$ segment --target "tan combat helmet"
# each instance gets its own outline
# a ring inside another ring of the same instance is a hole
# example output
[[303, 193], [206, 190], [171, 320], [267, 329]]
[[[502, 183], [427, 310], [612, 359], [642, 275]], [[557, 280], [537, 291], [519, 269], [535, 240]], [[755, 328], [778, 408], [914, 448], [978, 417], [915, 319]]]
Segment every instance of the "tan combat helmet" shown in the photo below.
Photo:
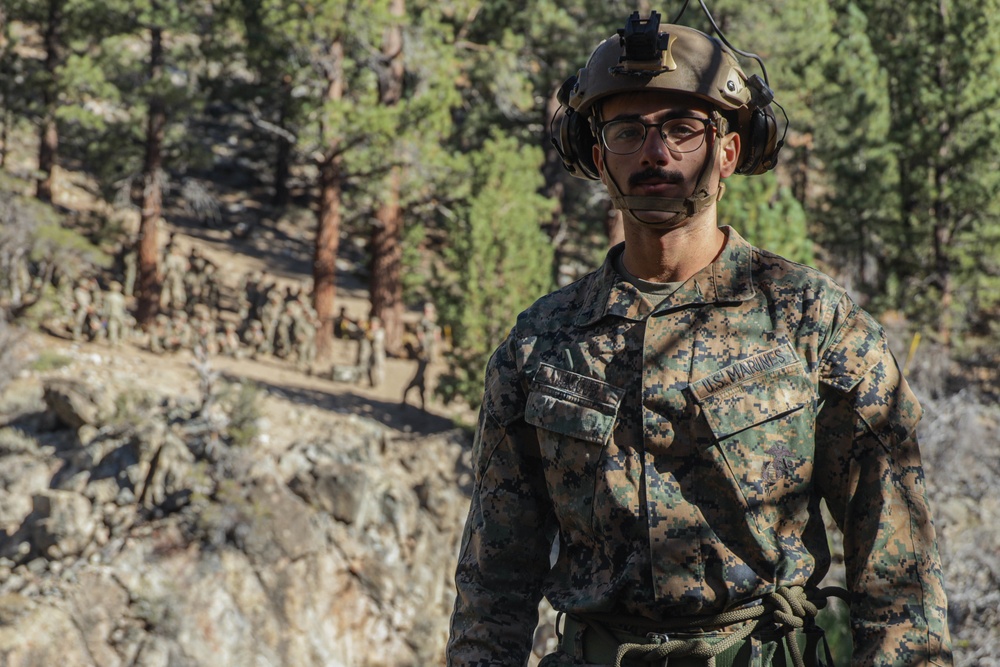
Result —
[[[586, 66], [579, 70], [567, 104], [581, 114], [587, 115], [598, 100], [620, 93], [653, 90], [677, 93], [699, 97], [719, 108], [729, 111], [746, 109], [751, 97], [747, 84], [747, 78], [734, 55], [716, 39], [692, 28], [679, 25], [668, 25], [665, 30], [648, 38], [649, 47], [638, 52], [634, 45], [630, 49], [624, 30], [600, 43], [590, 57]], [[635, 60], [634, 52], [644, 60]], [[630, 26], [637, 17], [637, 12], [630, 21]]]
[[[713, 117], [717, 121], [717, 133], [720, 137], [726, 127], [741, 134], [741, 149], [736, 173], [759, 174], [774, 168], [781, 145], [771, 104], [773, 94], [759, 75], [747, 76], [732, 51], [719, 39], [685, 26], [668, 24], [661, 30], [659, 14], [655, 11], [645, 20], [635, 11], [629, 18], [625, 27], [598, 45], [585, 66], [563, 84], [558, 95], [562, 107], [553, 121], [552, 140], [569, 172], [581, 178], [598, 179], [599, 175], [592, 156], [592, 148], [596, 143], [596, 122], [601, 100], [616, 94], [652, 90], [692, 96], [708, 102], [715, 110]], [[623, 210], [664, 210], [678, 213], [676, 222], [702, 209], [717, 198], [719, 194], [706, 191], [716, 156], [711, 152], [693, 193], [685, 199], [624, 197], [613, 182], [608, 187], [617, 207]]]

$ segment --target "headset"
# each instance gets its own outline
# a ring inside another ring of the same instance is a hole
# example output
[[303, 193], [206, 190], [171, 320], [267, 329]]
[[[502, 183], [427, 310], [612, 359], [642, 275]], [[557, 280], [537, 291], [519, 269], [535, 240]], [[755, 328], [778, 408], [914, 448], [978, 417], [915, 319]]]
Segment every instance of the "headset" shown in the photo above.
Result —
[[[750, 112], [748, 120], [740, 128], [742, 152], [735, 173], [747, 175], [763, 174], [775, 167], [788, 130], [788, 119], [783, 107], [774, 101], [774, 95], [768, 83], [767, 72], [762, 59], [758, 55], [737, 49], [730, 44], [712, 16], [704, 1], [698, 0], [702, 10], [721, 42], [733, 52], [758, 62], [764, 77], [756, 74], [747, 77], [746, 84], [751, 94], [747, 107]], [[566, 170], [575, 177], [592, 180], [599, 180], [598, 170], [593, 158], [593, 148], [597, 142], [588, 119], [570, 106], [570, 98], [578, 82], [578, 75], [572, 75], [563, 82], [556, 94], [560, 107], [550, 122], [550, 138]], [[652, 12], [649, 22], [642, 21], [635, 12], [624, 30], [618, 30], [625, 46], [624, 60], [648, 60], [648, 52], [652, 47], [658, 54], [660, 47], [657, 41], [659, 20], [657, 12]], [[780, 109], [785, 119], [784, 128], [779, 139], [779, 130], [772, 104]], [[685, 0], [683, 7], [671, 23], [676, 24], [688, 6], [689, 0]]]

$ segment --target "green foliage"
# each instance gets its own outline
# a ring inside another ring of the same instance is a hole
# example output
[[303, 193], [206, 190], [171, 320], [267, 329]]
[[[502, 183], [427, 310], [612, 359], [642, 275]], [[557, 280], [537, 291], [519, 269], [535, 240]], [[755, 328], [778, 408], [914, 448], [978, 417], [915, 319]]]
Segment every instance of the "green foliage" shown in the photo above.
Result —
[[112, 258], [74, 229], [70, 229], [56, 224], [42, 224], [37, 228], [35, 242], [31, 255], [32, 259], [40, 262], [57, 263], [64, 268], [68, 265], [106, 267], [111, 266]]
[[813, 264], [812, 244], [809, 237], [806, 214], [802, 206], [791, 194], [788, 188], [779, 187], [777, 179], [773, 173], [751, 177], [733, 177], [726, 180], [727, 188], [725, 196], [719, 204], [719, 225], [730, 225], [755, 246], [773, 252], [793, 261], [805, 264]]
[[[856, 2], [867, 18], [867, 33], [881, 67], [887, 72], [887, 96], [892, 116], [887, 135], [897, 157], [899, 207], [888, 231], [884, 271], [898, 279], [900, 290], [895, 306], [946, 336], [960, 331], [969, 309], [974, 308], [980, 272], [998, 252], [996, 228], [1000, 222], [1000, 204], [995, 195], [1000, 187], [996, 156], [1000, 150], [1000, 125], [994, 104], [1000, 95], [1000, 1], [991, 0], [973, 5], [947, 2], [927, 5], [864, 1]], [[930, 292], [938, 292], [940, 299], [919, 299]]]
[[7, 322], [6, 315], [0, 311], [0, 395], [5, 390], [10, 381], [14, 379], [22, 368], [24, 364], [22, 352], [23, 331]]
[[821, 610], [817, 616], [817, 624], [824, 629], [827, 642], [830, 648], [836, 667], [849, 667], [851, 663], [851, 657], [853, 649], [853, 644], [850, 626], [850, 611], [848, 605], [838, 598], [830, 598], [826, 607]]
[[855, 288], [870, 296], [884, 288], [879, 286], [880, 276], [869, 268], [891, 254], [899, 218], [898, 164], [896, 147], [888, 140], [891, 117], [889, 100], [885, 92], [888, 82], [887, 74], [879, 65], [867, 33], [867, 18], [852, 4], [838, 15], [833, 29], [840, 38], [825, 66], [827, 84], [818, 89], [814, 97], [817, 110], [826, 121], [815, 126], [816, 156], [824, 167], [816, 178], [825, 193], [815, 207], [817, 218], [821, 223], [819, 242], [833, 254], [833, 263], [856, 279]]
[[117, 428], [125, 430], [132, 429], [137, 425], [147, 423], [151, 415], [156, 414], [161, 404], [161, 398], [157, 396], [155, 392], [149, 389], [136, 387], [128, 387], [114, 395], [114, 410], [110, 424]]
[[252, 382], [242, 382], [235, 386], [228, 406], [229, 410], [229, 422], [226, 428], [226, 438], [231, 446], [240, 448], [247, 447], [255, 443], [260, 432], [259, 421], [261, 416], [259, 403], [260, 395], [260, 388]]
[[29, 366], [32, 371], [41, 372], [45, 372], [65, 367], [72, 363], [72, 359], [58, 352], [50, 350], [42, 350]]
[[472, 154], [469, 160], [471, 190], [469, 198], [459, 207], [457, 216], [447, 223], [449, 243], [442, 256], [444, 270], [437, 278], [437, 297], [442, 323], [452, 330], [452, 351], [449, 372], [440, 379], [438, 393], [447, 401], [459, 398], [477, 406], [481, 395], [482, 374], [491, 351], [512, 326], [517, 313], [550, 289], [551, 245], [540, 227], [551, 213], [553, 202], [537, 193], [542, 184], [538, 170], [541, 160], [540, 150], [521, 145], [513, 138], [494, 133], [487, 141], [482, 151]]

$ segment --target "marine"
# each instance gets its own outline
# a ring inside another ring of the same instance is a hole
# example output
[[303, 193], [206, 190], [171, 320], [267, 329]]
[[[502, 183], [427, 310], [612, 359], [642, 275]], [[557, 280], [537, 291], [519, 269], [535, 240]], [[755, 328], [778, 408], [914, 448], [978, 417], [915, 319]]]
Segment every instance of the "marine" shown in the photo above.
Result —
[[[921, 408], [894, 361], [882, 327], [830, 277], [750, 244], [731, 226], [718, 226], [717, 206], [729, 177], [764, 174], [776, 164], [782, 141], [766, 79], [747, 75], [724, 39], [634, 12], [619, 31], [597, 45], [585, 66], [563, 84], [552, 140], [569, 172], [600, 181], [623, 218], [624, 242], [609, 249], [602, 267], [536, 302], [521, 314], [488, 363], [472, 458], [475, 481], [455, 576], [456, 596], [447, 651], [448, 667], [526, 665], [543, 596], [559, 614], [558, 646], [541, 660], [541, 667], [669, 664], [673, 666], [832, 665], [817, 614], [832, 595], [849, 601], [854, 665], [905, 667], [952, 664], [946, 597], [916, 435]], [[825, 503], [843, 533], [847, 588], [819, 587], [833, 559], [821, 507]]]

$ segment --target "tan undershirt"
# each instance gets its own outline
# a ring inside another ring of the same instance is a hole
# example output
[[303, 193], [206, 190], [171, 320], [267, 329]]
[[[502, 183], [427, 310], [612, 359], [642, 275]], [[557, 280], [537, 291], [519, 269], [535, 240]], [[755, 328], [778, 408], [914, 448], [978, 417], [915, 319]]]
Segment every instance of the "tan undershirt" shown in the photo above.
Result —
[[638, 289], [647, 300], [652, 304], [654, 308], [677, 290], [683, 283], [683, 281], [663, 283], [644, 280], [635, 276], [625, 268], [623, 258], [623, 252], [619, 252], [613, 259], [613, 267], [622, 277]]

